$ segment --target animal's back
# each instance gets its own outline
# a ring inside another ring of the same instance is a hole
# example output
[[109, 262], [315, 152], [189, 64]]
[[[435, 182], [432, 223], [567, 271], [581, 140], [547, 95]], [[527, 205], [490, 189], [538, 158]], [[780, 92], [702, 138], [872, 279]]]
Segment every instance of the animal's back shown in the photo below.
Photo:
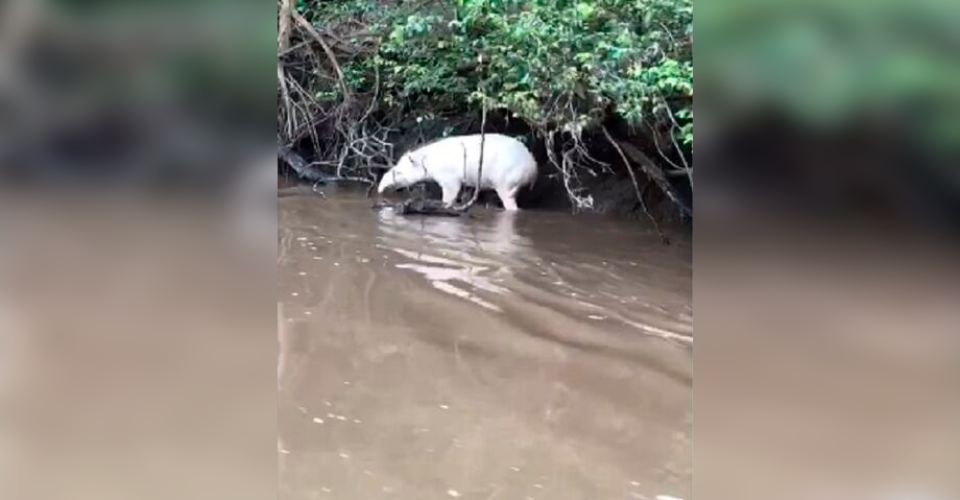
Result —
[[435, 165], [449, 175], [456, 175], [462, 178], [465, 184], [475, 186], [480, 163], [480, 145], [482, 140], [484, 152], [482, 168], [483, 188], [498, 188], [506, 186], [520, 186], [532, 184], [537, 175], [537, 165], [533, 156], [524, 144], [515, 138], [500, 134], [485, 134], [483, 138], [478, 134], [445, 138], [423, 147], [424, 153], [435, 159]]

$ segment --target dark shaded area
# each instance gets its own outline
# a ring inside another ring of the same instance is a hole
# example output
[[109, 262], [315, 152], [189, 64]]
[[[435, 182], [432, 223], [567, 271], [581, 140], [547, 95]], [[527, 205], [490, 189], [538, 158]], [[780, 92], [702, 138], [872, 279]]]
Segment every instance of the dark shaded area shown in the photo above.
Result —
[[[81, 191], [105, 189], [182, 190], [216, 190], [232, 181], [253, 156], [271, 147], [267, 117], [273, 115], [274, 99], [265, 97], [273, 79], [265, 64], [258, 66], [255, 52], [231, 43], [239, 39], [255, 48], [248, 28], [256, 21], [240, 8], [236, 17], [210, 12], [192, 12], [190, 19], [176, 18], [179, 32], [164, 24], [172, 20], [159, 14], [155, 20], [136, 7], [120, 12], [97, 9], [107, 5], [63, 5], [77, 7], [57, 19], [37, 18], [29, 29], [24, 29], [17, 52], [9, 54], [10, 70], [16, 73], [13, 84], [0, 90], [0, 180]], [[174, 15], [179, 7], [167, 5], [156, 13]], [[268, 46], [260, 62], [270, 61], [272, 48]], [[214, 34], [210, 27], [228, 26]]]
[[703, 140], [699, 178], [704, 214], [713, 215], [717, 199], [738, 214], [747, 215], [758, 212], [799, 214], [826, 217], [845, 215], [960, 228], [960, 172], [955, 168], [960, 158], [933, 154], [913, 137], [908, 123], [896, 119], [858, 122], [842, 130], [818, 132], [796, 126], [786, 119], [769, 114], [723, 132], [708, 143]]
[[[642, 202], [638, 199], [635, 189], [621, 157], [600, 132], [583, 133], [581, 139], [594, 161], [579, 167], [577, 182], [581, 192], [594, 198], [594, 212], [629, 218], [648, 219], [645, 209], [658, 222], [679, 225], [688, 225], [693, 218], [684, 215], [649, 178], [643, 175], [636, 163], [631, 162], [629, 167], [636, 170]], [[512, 119], [505, 112], [490, 112], [484, 132], [505, 134], [518, 138], [526, 144], [538, 162], [539, 174], [535, 183], [520, 190], [517, 199], [519, 206], [524, 209], [559, 211], [570, 211], [574, 209], [560, 172], [549, 160], [546, 141], [522, 120]], [[428, 125], [409, 118], [390, 138], [396, 158], [443, 136], [444, 132], [455, 128], [457, 136], [482, 133], [480, 120], [466, 113], [431, 121]], [[322, 150], [322, 144], [316, 146], [308, 139], [304, 139], [294, 147], [281, 150], [295, 152], [291, 161], [281, 162], [281, 176], [290, 179], [299, 178], [310, 183], [330, 184], [338, 181], [334, 168], [317, 165], [307, 160], [313, 151]], [[621, 122], [611, 120], [609, 127], [615, 136], [653, 158], [659, 154], [654, 141], [645, 131], [633, 130]], [[692, 189], [686, 177], [673, 176], [667, 180], [684, 204], [692, 205]], [[412, 188], [432, 200], [438, 200], [442, 194], [435, 182]], [[480, 193], [477, 202], [479, 206], [502, 207], [495, 192], [485, 191]], [[555, 154], [562, 154], [562, 140], [573, 140], [568, 135], [554, 143]], [[377, 179], [387, 170], [375, 169]], [[466, 187], [463, 193], [468, 193], [472, 190]]]

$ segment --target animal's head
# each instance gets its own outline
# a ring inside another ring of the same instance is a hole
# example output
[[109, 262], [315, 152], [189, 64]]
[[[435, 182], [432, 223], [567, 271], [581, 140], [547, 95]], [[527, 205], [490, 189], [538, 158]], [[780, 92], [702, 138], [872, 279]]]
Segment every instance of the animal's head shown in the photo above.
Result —
[[386, 172], [381, 181], [378, 188], [378, 192], [382, 194], [389, 189], [398, 189], [405, 188], [422, 181], [426, 179], [427, 173], [422, 163], [411, 158], [410, 154], [404, 154], [393, 168]]

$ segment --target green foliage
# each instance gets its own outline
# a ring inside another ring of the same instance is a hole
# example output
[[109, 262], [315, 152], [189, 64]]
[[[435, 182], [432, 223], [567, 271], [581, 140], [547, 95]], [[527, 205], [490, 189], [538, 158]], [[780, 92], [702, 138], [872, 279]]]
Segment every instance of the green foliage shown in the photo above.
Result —
[[[665, 109], [677, 122], [677, 136], [688, 144], [692, 142], [693, 63], [692, 58], [693, 0], [449, 0], [417, 5], [417, 10], [403, 2], [378, 4], [376, 0], [351, 0], [343, 2], [301, 0], [297, 7], [317, 24], [336, 27], [350, 19], [359, 19], [380, 37], [378, 46], [366, 56], [354, 58], [343, 67], [348, 82], [356, 93], [370, 93], [378, 80], [381, 103], [404, 110], [428, 110], [439, 113], [478, 107], [481, 99], [492, 109], [502, 109], [542, 130], [557, 130], [574, 125], [590, 127], [613, 112], [632, 124], [665, 119], [658, 109]], [[320, 90], [332, 98], [334, 88]]]
[[701, 61], [701, 70], [706, 71], [713, 91], [724, 98], [715, 101], [726, 106], [726, 115], [761, 106], [774, 106], [799, 121], [818, 127], [843, 126], [873, 114], [900, 111], [917, 118], [921, 133], [929, 138], [951, 139], [955, 145], [960, 143], [960, 71], [957, 56], [960, 46], [957, 27], [960, 22], [960, 3], [949, 0], [920, 0], [909, 2], [882, 0], [759, 2], [752, 0], [732, 0], [725, 2], [707, 2], [707, 15], [701, 19], [701, 31], [709, 40]]

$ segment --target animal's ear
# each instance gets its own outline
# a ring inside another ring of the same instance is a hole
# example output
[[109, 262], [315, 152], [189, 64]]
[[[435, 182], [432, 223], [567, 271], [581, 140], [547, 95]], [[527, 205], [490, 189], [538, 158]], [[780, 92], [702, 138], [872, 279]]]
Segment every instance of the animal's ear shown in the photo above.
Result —
[[425, 169], [424, 164], [424, 155], [416, 156], [411, 155], [410, 160], [411, 164], [418, 170]]

